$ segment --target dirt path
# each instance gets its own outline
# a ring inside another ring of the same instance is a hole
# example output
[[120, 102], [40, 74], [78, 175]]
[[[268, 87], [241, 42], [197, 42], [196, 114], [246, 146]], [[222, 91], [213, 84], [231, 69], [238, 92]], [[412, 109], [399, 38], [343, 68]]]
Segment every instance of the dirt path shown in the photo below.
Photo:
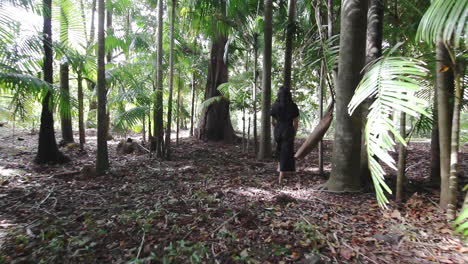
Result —
[[[57, 178], [53, 175], [81, 169], [85, 164], [94, 162], [93, 144], [89, 145], [86, 154], [73, 149], [64, 152], [74, 160], [66, 165], [49, 167], [32, 165], [37, 135], [22, 135], [23, 141], [4, 133], [0, 150], [0, 263], [150, 263], [290, 263], [468, 263], [468, 247], [455, 237], [436, 207], [437, 196], [435, 192], [420, 187], [399, 209], [393, 204], [388, 211], [380, 211], [373, 193], [337, 194], [317, 191], [316, 187], [325, 181], [317, 173], [315, 153], [299, 165], [302, 181], [299, 186], [297, 178], [287, 179], [283, 186], [272, 184], [276, 179], [275, 162], [257, 162], [252, 154], [243, 153], [239, 146], [199, 142], [186, 138], [173, 150], [173, 161], [158, 161], [145, 155], [116, 156], [114, 141], [110, 144], [112, 168], [109, 175], [85, 180]], [[415, 181], [421, 181], [428, 170], [428, 145], [423, 143], [413, 144], [409, 156], [410, 177]], [[326, 168], [329, 173], [330, 142], [325, 143]]]

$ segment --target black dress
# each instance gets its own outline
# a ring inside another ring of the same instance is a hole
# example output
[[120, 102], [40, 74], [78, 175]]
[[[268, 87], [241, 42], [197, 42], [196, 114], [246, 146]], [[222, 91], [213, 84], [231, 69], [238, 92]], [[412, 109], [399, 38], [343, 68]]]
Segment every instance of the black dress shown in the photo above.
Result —
[[295, 133], [293, 125], [293, 120], [299, 116], [299, 111], [297, 105], [291, 101], [283, 106], [281, 106], [279, 102], [275, 102], [272, 107], [271, 116], [275, 118], [277, 123], [274, 129], [274, 137], [277, 144], [276, 151], [276, 155], [279, 161], [280, 165], [280, 171], [295, 171], [294, 146], [294, 141]]

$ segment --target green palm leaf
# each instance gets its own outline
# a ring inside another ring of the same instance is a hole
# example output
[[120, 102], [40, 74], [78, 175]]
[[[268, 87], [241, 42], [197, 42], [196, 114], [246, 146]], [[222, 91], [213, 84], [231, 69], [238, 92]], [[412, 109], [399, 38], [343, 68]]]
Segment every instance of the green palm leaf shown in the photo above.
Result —
[[417, 116], [421, 114], [430, 117], [424, 109], [427, 102], [413, 95], [425, 85], [421, 79], [426, 75], [428, 71], [425, 67], [423, 62], [409, 58], [393, 57], [384, 57], [367, 67], [367, 71], [357, 88], [353, 97], [348, 106], [348, 110], [350, 115], [356, 110], [358, 106], [368, 98], [376, 98], [370, 107], [368, 119], [365, 129], [365, 141], [368, 155], [369, 165], [377, 197], [378, 202], [382, 207], [386, 207], [388, 200], [385, 195], [384, 190], [391, 194], [391, 191], [384, 181], [384, 177], [385, 173], [378, 161], [379, 160], [396, 170], [395, 161], [388, 153], [394, 149], [395, 142], [390, 135], [391, 132], [399, 142], [406, 145], [406, 141], [398, 132], [389, 116], [395, 110], [402, 111], [411, 116]]
[[451, 42], [453, 36], [453, 46], [457, 48], [467, 43], [463, 43], [467, 32], [468, 26], [467, 20], [468, 14], [468, 1], [462, 0], [433, 0], [431, 5], [422, 18], [417, 33], [417, 40], [421, 40], [435, 44], [437, 41], [441, 40], [446, 43]]
[[135, 107], [129, 110], [123, 112], [116, 117], [114, 121], [114, 128], [121, 131], [131, 128], [135, 126], [146, 117], [150, 110], [151, 109], [147, 106], [142, 106], [138, 107]]

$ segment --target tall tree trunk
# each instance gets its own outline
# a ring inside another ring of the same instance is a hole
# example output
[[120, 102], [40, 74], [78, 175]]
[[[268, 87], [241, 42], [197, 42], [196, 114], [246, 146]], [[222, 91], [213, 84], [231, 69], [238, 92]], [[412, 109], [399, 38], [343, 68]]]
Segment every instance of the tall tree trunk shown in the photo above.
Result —
[[253, 127], [254, 153], [256, 154], [258, 150], [258, 142], [257, 137], [258, 139], [257, 130], [257, 106], [258, 76], [258, 34], [254, 33], [254, 77], [253, 98]]
[[72, 126], [71, 113], [70, 99], [69, 78], [69, 66], [67, 62], [60, 64], [60, 86], [61, 88], [63, 109], [60, 110], [61, 121], [62, 143], [65, 144], [74, 142]]
[[83, 23], [84, 29], [85, 39], [88, 44], [89, 40], [87, 32], [86, 20], [85, 13], [84, 9], [85, 9], [84, 5], [84, 1], [82, 0], [80, 0], [80, 6], [81, 18], [83, 19]]
[[327, 34], [329, 39], [330, 38], [333, 36], [333, 0], [327, 0], [327, 21], [328, 28]]
[[[229, 102], [224, 98], [219, 101], [211, 104], [202, 111], [201, 119], [199, 123], [198, 138], [205, 140], [233, 142], [235, 138], [234, 130], [230, 119]], [[223, 59], [225, 48], [227, 41], [227, 36], [220, 35], [212, 42], [209, 67], [208, 72], [208, 76], [205, 93], [205, 100], [220, 95], [220, 92], [216, 89], [219, 85], [228, 81], [228, 65]]]
[[192, 82], [191, 99], [191, 107], [190, 124], [190, 136], [193, 136], [194, 126], [194, 120], [195, 102], [195, 71], [193, 71], [192, 76]]
[[[452, 64], [454, 69], [454, 75], [455, 87], [454, 102], [452, 123], [451, 132], [451, 145], [449, 186], [449, 190], [447, 212], [447, 216], [450, 221], [454, 220], [456, 216], [457, 205], [458, 183], [458, 177], [459, 163], [458, 159], [459, 153], [459, 145], [460, 123], [461, 101], [463, 97], [463, 88], [461, 84], [461, 76], [464, 71], [464, 67], [462, 67], [452, 60]], [[456, 67], [462, 68], [458, 70]]]
[[332, 162], [332, 172], [330, 178], [325, 185], [330, 191], [355, 191], [359, 190], [361, 185], [359, 172], [360, 166], [360, 156], [355, 153], [360, 153], [361, 143], [361, 118], [360, 111], [355, 112], [352, 117], [348, 115], [347, 107], [361, 78], [361, 73], [365, 60], [366, 33], [367, 19], [367, 0], [345, 0], [342, 5], [341, 16], [340, 52], [338, 76], [338, 85], [336, 91], [336, 122]]
[[[319, 107], [319, 120], [321, 120], [323, 116], [323, 94], [325, 83], [326, 74], [325, 67], [325, 62], [323, 61], [321, 62], [320, 75], [320, 83], [318, 87]], [[318, 151], [319, 169], [319, 173], [322, 177], [324, 174], [323, 144], [323, 140], [320, 140], [318, 146]]]
[[105, 0], [98, 0], [98, 48], [97, 65], [98, 69], [97, 76], [98, 109], [98, 115], [97, 148], [96, 171], [98, 175], [104, 174], [109, 167], [108, 151], [107, 144], [107, 113], [106, 109], [107, 99], [107, 94], [105, 74], [105, 39], [104, 30], [105, 8]]
[[454, 81], [453, 70], [450, 66], [451, 64], [449, 54], [445, 46], [442, 42], [438, 42], [436, 49], [436, 57], [437, 63], [436, 74], [436, 78], [438, 101], [438, 116], [439, 134], [440, 156], [440, 171], [441, 183], [440, 200], [439, 205], [443, 210], [447, 209], [449, 202], [450, 188], [449, 190], [450, 167], [450, 154], [451, 132], [453, 114], [453, 103], [452, 99], [453, 97]]
[[440, 187], [440, 153], [439, 136], [438, 113], [437, 109], [438, 101], [437, 87], [434, 91], [433, 106], [433, 124], [431, 134], [431, 154], [430, 173], [430, 177], [429, 181], [430, 185], [436, 187]]
[[142, 126], [142, 134], [143, 140], [142, 140], [144, 144], [146, 141], [146, 115], [143, 115]]
[[[53, 107], [52, 92], [48, 91], [42, 102], [41, 122], [40, 126], [39, 137], [38, 152], [35, 158], [35, 162], [40, 164], [47, 163], [63, 163], [69, 160], [58, 150], [55, 136], [53, 115], [52, 111]], [[53, 84], [53, 54], [51, 45], [52, 41], [51, 9], [52, 5], [51, 0], [43, 0], [43, 43], [44, 53], [43, 70], [44, 80], [50, 84]]]
[[167, 159], [171, 159], [171, 151], [170, 147], [171, 141], [171, 134], [172, 112], [172, 107], [174, 79], [174, 32], [175, 20], [176, 0], [172, 0], [171, 20], [170, 31], [170, 59], [169, 86], [168, 110], [167, 117], [167, 123], [165, 139], [166, 144], [165, 145], [165, 155]]
[[154, 134], [153, 132], [154, 139], [151, 145], [151, 149], [155, 151], [158, 158], [163, 158], [163, 138], [164, 134], [163, 127], [163, 73], [162, 68], [163, 50], [162, 46], [163, 36], [163, 0], [158, 0], [158, 18], [157, 39], [156, 74], [156, 80], [155, 84], [156, 94], [154, 110]]
[[292, 85], [291, 78], [292, 64], [293, 42], [295, 26], [294, 20], [295, 18], [296, 0], [289, 0], [288, 9], [288, 17], [286, 35], [286, 42], [284, 62], [284, 70], [283, 74], [284, 80], [283, 84], [291, 90], [293, 90]]
[[[384, 6], [382, 0], [370, 0], [367, 16], [367, 36], [366, 59], [366, 65], [376, 60], [382, 56], [383, 21], [384, 17]], [[361, 179], [364, 186], [370, 186], [372, 183], [371, 174], [368, 165], [367, 149], [365, 145], [365, 139], [363, 135], [361, 141], [362, 142], [360, 168]], [[368, 99], [361, 105], [362, 115], [362, 131], [364, 135], [365, 126], [369, 112], [369, 108], [373, 101], [372, 99]]]
[[84, 107], [83, 96], [84, 98], [83, 89], [83, 79], [81, 70], [80, 69], [77, 73], [77, 77], [78, 95], [78, 115], [79, 135], [80, 149], [84, 151], [85, 137], [84, 114]]
[[271, 78], [272, 56], [272, 12], [273, 14], [272, 5], [272, 0], [264, 0], [264, 44], [263, 67], [262, 104], [261, 127], [260, 144], [258, 156], [258, 159], [265, 159], [271, 157], [271, 120], [270, 116], [271, 106]]
[[[398, 169], [397, 173], [396, 192], [396, 200], [397, 202], [401, 202], [403, 200], [404, 192], [405, 168], [406, 170], [406, 155], [407, 151], [406, 146], [400, 143], [399, 145], [398, 158]], [[401, 112], [400, 117], [400, 134], [406, 141], [406, 114], [403, 112]]]
[[90, 34], [88, 45], [88, 47], [92, 45], [94, 41], [95, 37], [95, 20], [96, 4], [96, 0], [93, 0], [92, 3], [91, 15]]
[[[115, 35], [114, 34], [113, 25], [113, 11], [112, 7], [108, 7], [110, 8], [107, 8], [106, 23], [106, 35], [107, 37]], [[107, 137], [106, 135], [107, 140], [111, 140], [113, 138], [111, 134], [110, 127], [110, 120], [111, 122], [110, 113], [110, 109], [107, 110], [106, 119], [106, 125]], [[109, 50], [106, 56], [107, 58], [107, 62], [109, 65], [112, 61], [113, 55], [112, 49], [109, 49]], [[106, 87], [106, 94], [107, 94], [110, 87]]]
[[180, 123], [181, 114], [180, 113], [181, 101], [181, 97], [180, 97], [182, 86], [182, 81], [180, 72], [179, 71], [178, 80], [177, 99], [177, 103], [176, 101], [177, 106], [177, 110], [176, 127], [176, 145], [180, 144], [179, 143], [179, 139]]

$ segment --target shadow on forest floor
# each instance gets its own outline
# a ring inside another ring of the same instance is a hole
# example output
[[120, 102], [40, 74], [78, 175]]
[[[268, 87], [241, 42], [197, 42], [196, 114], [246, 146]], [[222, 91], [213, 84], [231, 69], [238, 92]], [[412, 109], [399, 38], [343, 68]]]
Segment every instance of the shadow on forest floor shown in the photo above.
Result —
[[[116, 155], [116, 141], [110, 145], [111, 171], [105, 176], [81, 180], [74, 178], [61, 179], [53, 176], [77, 170], [94, 161], [95, 142], [88, 144], [86, 154], [73, 149], [63, 151], [73, 159], [71, 163], [58, 166], [38, 166], [33, 164], [37, 135], [22, 134], [23, 141], [18, 141], [16, 136], [2, 134], [4, 143], [0, 148], [0, 263], [129, 263], [187, 263], [231, 263], [235, 262], [274, 263], [468, 263], [468, 248], [453, 233], [436, 206], [438, 192], [420, 185], [428, 177], [430, 157], [428, 143], [411, 144], [408, 159], [409, 188], [413, 194], [399, 207], [392, 203], [387, 211], [380, 210], [372, 193], [339, 194], [317, 191], [316, 187], [325, 181], [317, 173], [317, 157], [315, 152], [298, 165], [302, 183], [298, 184], [297, 177], [288, 179], [281, 187], [273, 183], [277, 180], [276, 162], [257, 162], [252, 153], [243, 153], [240, 146], [199, 142], [189, 138], [181, 139], [180, 145], [173, 144], [173, 159], [169, 161], [158, 161], [145, 155]], [[331, 142], [325, 141], [325, 168], [329, 174]], [[461, 161], [467, 160], [466, 146]], [[466, 161], [463, 168], [466, 176]]]

